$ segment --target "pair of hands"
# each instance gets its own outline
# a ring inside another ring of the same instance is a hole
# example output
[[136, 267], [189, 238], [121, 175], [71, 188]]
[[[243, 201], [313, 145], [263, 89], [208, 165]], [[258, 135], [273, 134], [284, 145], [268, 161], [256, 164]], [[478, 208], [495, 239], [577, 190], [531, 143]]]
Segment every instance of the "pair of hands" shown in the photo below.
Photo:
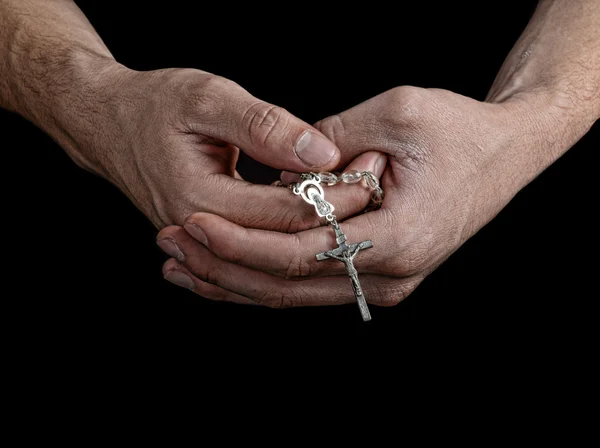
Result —
[[92, 145], [99, 146], [94, 154], [105, 154], [100, 172], [122, 189], [159, 229], [158, 244], [171, 257], [162, 268], [166, 279], [210, 299], [271, 306], [328, 305], [355, 301], [343, 264], [330, 260], [318, 263], [314, 254], [336, 247], [333, 232], [319, 221], [312, 208], [285, 189], [246, 183], [235, 170], [240, 148], [259, 162], [284, 170], [283, 181], [294, 180], [293, 172], [322, 171], [347, 168], [373, 171], [380, 178], [386, 197], [380, 210], [357, 215], [368, 203], [371, 192], [356, 185], [340, 185], [327, 190], [327, 199], [336, 205], [336, 213], [350, 242], [372, 239], [374, 248], [359, 255], [354, 261], [370, 304], [393, 305], [405, 298], [424, 278], [499, 211], [526, 182], [527, 176], [515, 176], [514, 160], [508, 160], [506, 148], [522, 146], [523, 123], [532, 122], [518, 101], [499, 104], [483, 103], [446, 91], [399, 86], [351, 109], [310, 126], [284, 110], [256, 99], [232, 81], [196, 70], [169, 70], [141, 73], [124, 70], [109, 84], [119, 91], [115, 115], [118, 126]]
[[240, 148], [258, 161], [289, 172], [328, 171], [349, 168], [375, 171], [387, 195], [380, 211], [357, 215], [368, 202], [369, 192], [354, 185], [334, 187], [326, 197], [336, 205], [336, 212], [349, 241], [373, 240], [374, 248], [357, 256], [356, 265], [371, 303], [395, 304], [413, 290], [423, 278], [488, 221], [523, 187], [585, 134], [600, 116], [600, 6], [596, 0], [540, 1], [535, 14], [498, 73], [486, 103], [444, 91], [399, 87], [311, 127], [282, 109], [260, 101], [234, 83], [198, 70], [167, 70], [139, 73], [119, 64], [72, 0], [50, 2], [41, 0], [1, 0], [0, 5], [0, 107], [22, 114], [54, 138], [78, 164], [115, 183], [160, 229], [158, 244], [173, 257], [164, 266], [165, 278], [210, 298], [275, 306], [343, 303], [354, 299], [342, 265], [333, 260], [316, 263], [315, 254], [334, 247], [333, 233], [316, 219], [314, 210], [284, 189], [248, 184], [234, 171]]

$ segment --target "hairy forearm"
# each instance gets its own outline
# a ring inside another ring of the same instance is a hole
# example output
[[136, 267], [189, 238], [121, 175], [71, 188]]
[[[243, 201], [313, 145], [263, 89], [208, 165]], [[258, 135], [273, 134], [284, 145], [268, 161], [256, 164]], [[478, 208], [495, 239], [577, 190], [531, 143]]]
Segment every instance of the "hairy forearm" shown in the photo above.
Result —
[[32, 122], [56, 139], [76, 162], [89, 169], [96, 171], [92, 155], [80, 152], [82, 144], [81, 132], [85, 132], [84, 125], [101, 117], [98, 109], [103, 107], [102, 96], [110, 94], [101, 82], [118, 65], [91, 25], [72, 0], [0, 0], [0, 107], [16, 112]]
[[69, 80], [93, 58], [113, 58], [83, 14], [71, 0], [0, 0], [0, 105], [33, 119], [37, 113], [32, 103], [53, 95], [61, 94], [68, 88]]
[[497, 152], [485, 169], [487, 182], [492, 185], [495, 195], [507, 201], [568, 150], [586, 133], [600, 116], [600, 2], [596, 0], [542, 0], [528, 26], [503, 65], [493, 85], [486, 101], [505, 108], [508, 112], [503, 120], [510, 124], [497, 139], [503, 140], [502, 150]]
[[600, 116], [600, 2], [596, 0], [541, 0], [528, 26], [515, 46], [501, 69], [489, 93], [487, 101], [497, 103], [516, 101], [529, 102], [536, 107], [544, 108], [539, 112], [554, 117], [569, 127], [568, 138], [572, 140], [581, 137]]

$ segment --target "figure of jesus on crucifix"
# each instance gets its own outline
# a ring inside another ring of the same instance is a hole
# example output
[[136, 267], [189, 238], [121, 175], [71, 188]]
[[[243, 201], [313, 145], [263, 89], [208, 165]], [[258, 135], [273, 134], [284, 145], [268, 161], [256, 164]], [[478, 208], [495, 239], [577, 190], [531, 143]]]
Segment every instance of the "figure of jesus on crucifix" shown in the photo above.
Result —
[[373, 247], [373, 243], [369, 240], [348, 245], [346, 242], [346, 237], [338, 224], [335, 220], [331, 223], [335, 231], [338, 248], [315, 255], [318, 261], [322, 261], [331, 258], [336, 259], [344, 263], [351, 281], [354, 294], [358, 304], [363, 320], [368, 321], [372, 319], [358, 277], [358, 272], [354, 266], [353, 261], [358, 252], [363, 249], [367, 249]]

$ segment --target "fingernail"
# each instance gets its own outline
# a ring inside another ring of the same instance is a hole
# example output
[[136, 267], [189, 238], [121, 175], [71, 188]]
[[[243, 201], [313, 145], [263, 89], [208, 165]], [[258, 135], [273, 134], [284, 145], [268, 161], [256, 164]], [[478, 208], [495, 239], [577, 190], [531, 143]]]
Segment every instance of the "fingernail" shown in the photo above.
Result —
[[173, 270], [175, 271], [169, 271], [164, 277], [166, 280], [176, 285], [193, 291], [195, 287], [193, 280], [185, 274], [179, 271]]
[[377, 177], [381, 177], [385, 169], [385, 168], [387, 161], [387, 155], [381, 154], [378, 158], [375, 164], [375, 171], [374, 173]]
[[183, 262], [185, 258], [184, 254], [174, 240], [167, 238], [157, 241], [157, 245], [168, 255], [172, 257], [181, 262]]
[[338, 151], [331, 141], [320, 135], [307, 130], [297, 141], [295, 147], [295, 153], [302, 162], [310, 167], [319, 167], [329, 163]]
[[296, 182], [300, 181], [300, 174], [286, 171], [282, 171], [280, 178], [282, 182], [286, 185], [289, 185]]
[[207, 246], [208, 240], [207, 242], [207, 238], [205, 234], [200, 227], [196, 224], [190, 223], [186, 223], [184, 226], [185, 230], [191, 235], [198, 241], [204, 245]]

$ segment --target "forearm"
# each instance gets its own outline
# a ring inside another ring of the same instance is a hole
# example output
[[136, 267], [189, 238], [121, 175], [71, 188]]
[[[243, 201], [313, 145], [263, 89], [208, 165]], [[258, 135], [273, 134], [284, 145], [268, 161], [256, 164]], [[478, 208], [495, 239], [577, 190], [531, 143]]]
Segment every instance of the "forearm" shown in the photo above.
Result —
[[487, 102], [498, 103], [516, 101], [529, 102], [535, 107], [546, 108], [538, 112], [561, 120], [564, 125], [569, 127], [569, 139], [576, 139], [582, 136], [600, 116], [600, 3], [596, 0], [541, 0], [529, 24], [502, 67], [489, 93]]
[[487, 98], [487, 102], [502, 106], [507, 112], [498, 127], [505, 130], [495, 138], [503, 143], [501, 151], [496, 152], [484, 169], [486, 182], [492, 183], [497, 195], [507, 201], [576, 143], [585, 134], [600, 116], [600, 3], [596, 0], [542, 0], [528, 26], [503, 65]]
[[[81, 134], [87, 132], [82, 128], [100, 117], [99, 108], [103, 107], [100, 95], [111, 94], [99, 83], [118, 65], [91, 25], [72, 0], [0, 0], [0, 107], [16, 112], [32, 122], [56, 139], [76, 162], [89, 169], [95, 170], [94, 156], [82, 153], [78, 148], [83, 145]], [[93, 96], [95, 101], [88, 101]]]

